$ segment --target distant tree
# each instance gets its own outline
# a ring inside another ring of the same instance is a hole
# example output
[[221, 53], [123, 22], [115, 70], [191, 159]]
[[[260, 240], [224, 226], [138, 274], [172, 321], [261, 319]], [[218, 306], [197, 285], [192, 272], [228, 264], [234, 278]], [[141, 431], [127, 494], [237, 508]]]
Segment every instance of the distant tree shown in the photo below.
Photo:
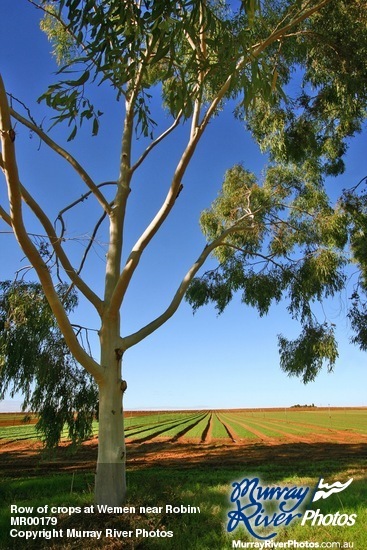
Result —
[[[69, 438], [76, 443], [85, 439], [92, 434], [92, 422], [96, 417], [98, 409], [98, 390], [91, 376], [79, 366], [70, 352], [66, 344], [39, 283], [12, 282], [7, 281], [0, 284], [0, 400], [9, 392], [12, 397], [18, 392], [22, 393], [24, 398], [22, 410], [37, 413], [38, 419], [36, 428], [42, 436], [47, 447], [54, 447], [58, 442], [66, 425]], [[68, 293], [65, 285], [59, 285], [56, 289], [58, 295], [63, 302], [66, 312], [70, 313], [77, 305], [76, 292]]]
[[[302, 323], [302, 334], [294, 343], [280, 337], [282, 368], [312, 380], [326, 358], [331, 368], [337, 355], [332, 327], [316, 321], [309, 304], [339, 290], [343, 284], [341, 247], [346, 243], [345, 217], [331, 208], [322, 184], [325, 173], [340, 173], [346, 139], [359, 129], [366, 110], [365, 52], [367, 43], [365, 2], [358, 0], [245, 0], [231, 3], [231, 7], [218, 0], [103, 0], [28, 0], [44, 13], [43, 27], [53, 44], [61, 66], [57, 80], [41, 97], [55, 112], [54, 123], [65, 122], [70, 126], [69, 141], [76, 137], [81, 124], [91, 120], [93, 135], [98, 133], [102, 113], [87, 93], [93, 82], [114, 88], [117, 100], [123, 103], [120, 173], [116, 182], [97, 183], [87, 170], [31, 117], [31, 110], [22, 115], [9, 105], [2, 80], [0, 86], [1, 167], [8, 187], [9, 207], [0, 207], [0, 215], [12, 231], [36, 272], [64, 340], [75, 360], [93, 377], [99, 389], [99, 445], [96, 480], [96, 502], [118, 506], [125, 498], [125, 451], [122, 399], [126, 384], [122, 379], [122, 356], [172, 317], [186, 295], [194, 309], [212, 300], [221, 312], [236, 292], [242, 291], [242, 300], [266, 315], [271, 303], [288, 296], [290, 313]], [[126, 293], [147, 248], [173, 210], [183, 189], [184, 176], [201, 139], [229, 100], [237, 100], [237, 113], [270, 156], [270, 163], [262, 181], [239, 165], [227, 172], [220, 195], [200, 219], [208, 242], [182, 280], [168, 307], [156, 318], [132, 334], [120, 335]], [[38, 201], [26, 188], [26, 174], [19, 176], [13, 120], [29, 129], [73, 168], [88, 190], [82, 197], [60, 210], [58, 232]], [[186, 142], [178, 152], [178, 162], [167, 185], [167, 193], [160, 208], [127, 254], [123, 247], [129, 196], [139, 170], [150, 155], [159, 154], [159, 146], [181, 125], [187, 128]], [[60, 277], [68, 281], [99, 315], [100, 360], [94, 359], [77, 336], [55, 282]], [[100, 207], [87, 249], [78, 266], [73, 255], [68, 256], [69, 245], [62, 213], [85, 200], [90, 195]], [[107, 229], [108, 249], [106, 259], [103, 296], [87, 284], [83, 270], [94, 240], [101, 229]], [[41, 226], [52, 253], [53, 264], [41, 255], [27, 226], [31, 214]], [[167, 128], [157, 127], [156, 101], [160, 96], [160, 105], [171, 122]], [[218, 259], [218, 267], [201, 275], [199, 271], [213, 254]], [[138, 136], [151, 140], [139, 156], [132, 144]], [[294, 88], [302, 90], [295, 98], [291, 95]], [[104, 191], [108, 183], [113, 197]]]

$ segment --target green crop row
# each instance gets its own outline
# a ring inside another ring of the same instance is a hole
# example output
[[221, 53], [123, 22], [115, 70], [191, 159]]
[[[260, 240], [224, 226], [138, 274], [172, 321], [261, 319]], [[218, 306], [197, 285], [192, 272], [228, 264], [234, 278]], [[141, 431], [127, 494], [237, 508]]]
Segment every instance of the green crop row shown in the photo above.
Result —
[[186, 418], [190, 417], [192, 413], [182, 412], [173, 412], [163, 413], [159, 412], [155, 413], [150, 413], [146, 415], [136, 414], [132, 412], [126, 412], [124, 420], [125, 429], [131, 429], [129, 428], [157, 425], [159, 425], [165, 422], [177, 421], [180, 418]]
[[173, 437], [177, 435], [185, 429], [186, 429], [196, 423], [202, 416], [203, 415], [193, 415], [180, 420], [180, 422], [175, 422], [171, 423], [171, 425], [166, 431], [164, 435], [171, 436]]
[[152, 426], [144, 428], [140, 428], [137, 430], [128, 431], [127, 436], [131, 439], [143, 439], [148, 438], [150, 439], [157, 436], [172, 437], [176, 435], [184, 428], [187, 423], [193, 422], [201, 415], [194, 414], [186, 418], [180, 418], [178, 422], [177, 419], [172, 421], [159, 424], [155, 424]]
[[[4, 427], [0, 427], [0, 439], [3, 439], [15, 441], [30, 439], [40, 439], [40, 436], [36, 429], [36, 425], [33, 424], [25, 426], [23, 425]], [[67, 438], [68, 434], [67, 430], [65, 427], [62, 433], [62, 438]]]
[[315, 431], [315, 428], [344, 430], [359, 433], [367, 433], [367, 410], [340, 410], [330, 409], [303, 411], [295, 411], [288, 409], [284, 409], [284, 411], [238, 411], [230, 413], [231, 417], [247, 425], [260, 428], [265, 425], [271, 428], [277, 426], [281, 429], [290, 433], [307, 434]]
[[207, 427], [209, 422], [212, 415], [212, 413], [206, 413], [204, 417], [194, 426], [191, 429], [185, 433], [185, 438], [202, 439], [204, 433]]
[[19, 439], [33, 439], [39, 437], [36, 430], [35, 425], [19, 425], [17, 426], [10, 426], [0, 427], [0, 439], [18, 440]]
[[313, 426], [317, 426], [329, 428], [352, 430], [358, 432], [367, 433], [367, 409], [340, 409], [326, 408], [322, 409], [314, 408], [316, 409], [305, 410], [287, 409], [276, 411], [259, 410], [249, 411], [238, 411], [231, 413], [244, 420], [253, 419], [280, 420], [290, 422], [297, 424], [309, 424]]
[[[231, 415], [233, 416], [225, 416], [229, 423], [235, 424], [235, 430], [241, 437], [243, 432], [245, 437], [249, 437], [246, 433], [256, 437], [255, 434], [251, 433], [251, 428], [264, 434], [273, 437], [280, 437], [286, 433], [296, 435], [300, 435], [315, 431], [311, 426], [310, 428], [294, 425], [290, 426], [290, 424], [282, 423], [280, 421], [272, 420], [265, 420], [245, 419], [238, 416]], [[246, 425], [250, 429], [246, 431]]]
[[220, 420], [216, 412], [213, 416], [212, 432], [212, 436], [214, 439], [229, 438], [229, 435], [223, 424]]
[[[250, 430], [252, 428], [257, 431], [269, 437], [280, 438], [288, 430], [284, 429], [277, 429], [277, 427], [268, 422], [254, 419], [246, 419], [246, 421], [243, 421], [248, 427]], [[231, 418], [234, 420], [234, 417]], [[236, 430], [237, 432], [237, 427]]]
[[[135, 430], [137, 430], [155, 427], [172, 424], [172, 422], [176, 422], [185, 421], [192, 418], [192, 414], [183, 413], [173, 414], [171, 413], [166, 415], [151, 415], [144, 417], [135, 416], [135, 422], [132, 417], [129, 423], [124, 420], [125, 431], [129, 432]], [[141, 418], [143, 419], [141, 422]]]
[[258, 436], [252, 432], [246, 429], [246, 427], [241, 424], [239, 420], [235, 417], [231, 415], [222, 414], [221, 416], [225, 422], [229, 427], [238, 437], [246, 439], [258, 439]]

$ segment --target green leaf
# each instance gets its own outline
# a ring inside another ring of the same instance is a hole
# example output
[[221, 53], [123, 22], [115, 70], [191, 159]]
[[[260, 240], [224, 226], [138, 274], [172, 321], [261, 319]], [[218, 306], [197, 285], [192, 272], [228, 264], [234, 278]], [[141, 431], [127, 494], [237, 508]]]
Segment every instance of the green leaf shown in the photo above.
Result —
[[95, 117], [93, 121], [93, 124], [92, 135], [95, 136], [98, 134], [99, 128], [99, 122], [97, 118]]
[[91, 71], [87, 70], [79, 77], [81, 78], [74, 80], [67, 80], [62, 83], [65, 85], [71, 87], [76, 87], [84, 85], [88, 80], [90, 76], [90, 72]]
[[77, 132], [77, 127], [75, 124], [74, 127], [72, 131], [68, 137], [67, 140], [68, 142], [72, 141], [75, 137]]

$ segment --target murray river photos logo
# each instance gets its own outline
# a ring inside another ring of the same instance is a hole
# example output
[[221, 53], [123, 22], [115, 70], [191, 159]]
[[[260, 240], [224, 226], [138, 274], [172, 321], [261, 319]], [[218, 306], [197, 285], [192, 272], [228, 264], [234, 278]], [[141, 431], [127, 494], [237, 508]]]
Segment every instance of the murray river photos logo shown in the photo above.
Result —
[[353, 479], [349, 479], [346, 483], [336, 482], [332, 484], [325, 483], [322, 477], [315, 488], [307, 486], [271, 486], [263, 485], [258, 477], [244, 479], [232, 483], [232, 491], [230, 495], [230, 501], [233, 507], [228, 513], [227, 531], [232, 532], [241, 525], [245, 527], [251, 536], [257, 539], [266, 540], [274, 538], [282, 526], [287, 526], [298, 519], [302, 525], [308, 524], [313, 526], [318, 525], [328, 526], [326, 525], [350, 526], [355, 524], [356, 514], [343, 514], [339, 512], [324, 515], [318, 510], [305, 510], [306, 501], [312, 496], [310, 502], [315, 502], [321, 499], [327, 499], [330, 495], [343, 491], [352, 483]]

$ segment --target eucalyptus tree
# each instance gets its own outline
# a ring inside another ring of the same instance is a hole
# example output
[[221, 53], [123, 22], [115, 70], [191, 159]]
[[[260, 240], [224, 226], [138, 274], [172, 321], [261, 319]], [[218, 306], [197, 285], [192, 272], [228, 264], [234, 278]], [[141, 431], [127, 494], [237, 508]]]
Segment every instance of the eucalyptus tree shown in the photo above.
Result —
[[345, 213], [348, 219], [349, 227], [350, 247], [357, 277], [351, 297], [351, 305], [348, 311], [348, 314], [354, 334], [351, 339], [354, 344], [358, 345], [361, 350], [367, 351], [367, 246], [366, 240], [367, 224], [367, 196], [365, 184], [367, 179], [366, 176], [354, 186], [345, 191], [339, 201], [340, 207]]
[[[125, 351], [138, 344], [170, 319], [186, 296], [194, 308], [213, 300], [221, 312], [237, 290], [242, 292], [242, 300], [265, 314], [271, 303], [288, 296], [290, 313], [302, 323], [302, 334], [294, 343], [280, 337], [282, 367], [309, 380], [315, 376], [325, 358], [331, 369], [337, 354], [332, 327], [317, 322], [309, 303], [336, 292], [343, 285], [341, 248], [346, 242], [345, 217], [331, 208], [323, 186], [324, 174], [339, 171], [347, 137], [357, 131], [364, 114], [366, 86], [360, 53], [366, 45], [364, 2], [357, 0], [242, 0], [229, 5], [216, 0], [89, 0], [27, 0], [44, 13], [42, 27], [52, 42], [60, 67], [57, 79], [40, 98], [55, 111], [54, 124], [64, 122], [70, 126], [69, 140], [77, 139], [80, 125], [90, 120], [92, 133], [96, 135], [103, 120], [101, 108], [92, 101], [87, 89], [95, 83], [114, 88], [117, 101], [123, 104], [119, 173], [112, 198], [79, 161], [31, 116], [31, 109], [19, 114], [9, 102], [2, 80], [0, 86], [1, 164], [8, 190], [9, 207], [0, 206], [0, 216], [15, 234], [16, 239], [35, 270], [63, 338], [74, 359], [92, 376], [99, 388], [99, 443], [95, 493], [96, 502], [117, 505], [125, 499], [125, 450], [122, 399], [126, 384], [122, 377], [122, 361]], [[271, 159], [262, 181], [239, 165], [228, 170], [219, 196], [202, 215], [201, 224], [208, 242], [182, 279], [169, 305], [154, 319], [130, 335], [121, 333], [126, 293], [149, 246], [173, 211], [183, 188], [183, 179], [203, 135], [210, 131], [211, 119], [220, 115], [227, 101], [237, 100], [236, 116], [242, 118]], [[78, 268], [69, 256], [63, 213], [72, 203], [60, 210], [59, 231], [26, 186], [26, 174], [18, 174], [14, 120], [30, 129], [48, 147], [73, 168], [87, 188], [79, 202], [92, 196], [101, 209], [89, 242], [107, 225], [108, 242], [103, 295], [86, 282], [83, 270], [90, 249], [89, 245]], [[166, 195], [159, 209], [129, 251], [124, 240], [130, 193], [148, 157], [159, 154], [160, 146], [181, 127], [187, 129], [185, 144], [177, 143], [178, 161], [167, 183]], [[68, 315], [65, 300], [72, 288], [91, 304], [99, 317], [100, 359], [96, 360], [81, 342]], [[40, 224], [51, 251], [49, 259], [43, 256], [26, 227], [31, 213]], [[151, 112], [159, 99], [163, 112], [171, 119], [166, 128], [157, 125], [158, 115]], [[54, 283], [60, 278], [70, 281], [65, 297], [61, 297]], [[201, 273], [207, 258], [217, 258], [218, 268]], [[140, 134], [150, 141], [142, 153], [134, 144]], [[302, 93], [292, 98], [292, 76]], [[360, 66], [351, 59], [357, 51]]]
[[[92, 435], [92, 422], [98, 414], [98, 392], [92, 377], [75, 361], [66, 344], [40, 284], [21, 281], [4, 281], [0, 286], [0, 396], [2, 400], [8, 390], [13, 397], [18, 392], [23, 395], [23, 410], [37, 413], [36, 428], [48, 448], [57, 445], [66, 425], [69, 438], [76, 444]], [[77, 295], [73, 290], [66, 295], [67, 288], [60, 284], [55, 289], [63, 302], [66, 313], [70, 314], [77, 305]]]

